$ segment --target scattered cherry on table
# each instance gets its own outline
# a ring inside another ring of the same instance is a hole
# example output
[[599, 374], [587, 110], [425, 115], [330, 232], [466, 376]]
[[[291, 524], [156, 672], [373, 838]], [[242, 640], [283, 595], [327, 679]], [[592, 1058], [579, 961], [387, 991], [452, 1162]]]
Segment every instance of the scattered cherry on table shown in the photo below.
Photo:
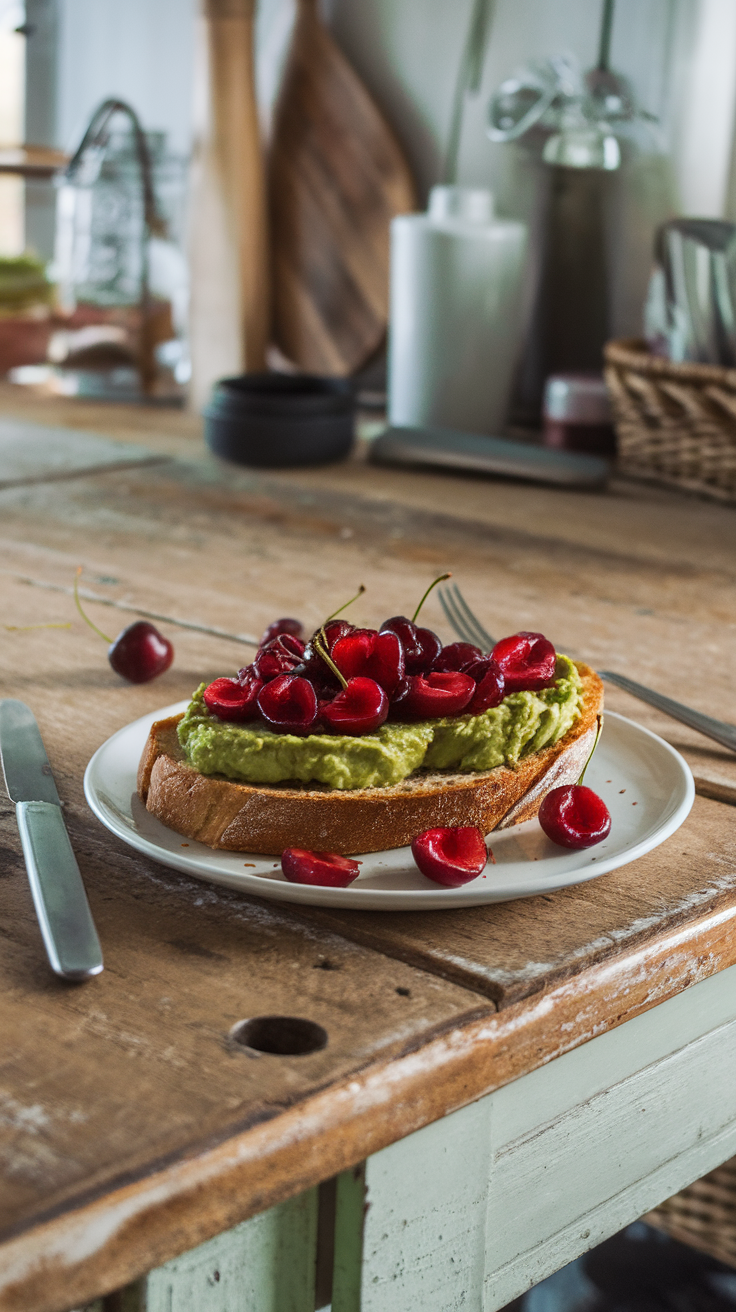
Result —
[[130, 683], [141, 684], [150, 681], [166, 671], [172, 664], [174, 657], [174, 646], [153, 624], [144, 620], [138, 620], [129, 625], [113, 640], [106, 636], [86, 615], [79, 600], [78, 583], [82, 569], [81, 565], [77, 570], [74, 583], [74, 597], [77, 608], [85, 623], [108, 644], [107, 658], [112, 669]]

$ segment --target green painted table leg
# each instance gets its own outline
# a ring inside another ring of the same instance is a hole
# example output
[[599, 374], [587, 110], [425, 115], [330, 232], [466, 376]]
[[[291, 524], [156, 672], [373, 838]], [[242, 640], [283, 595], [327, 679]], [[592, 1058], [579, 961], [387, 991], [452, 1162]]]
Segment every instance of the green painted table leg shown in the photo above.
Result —
[[139, 1281], [104, 1300], [105, 1312], [314, 1312], [315, 1268], [317, 1229], [317, 1188], [260, 1214], [154, 1270]]
[[360, 1312], [363, 1256], [363, 1238], [366, 1190], [365, 1183], [365, 1163], [337, 1177], [334, 1267], [331, 1312]]
[[357, 1174], [343, 1173], [338, 1179], [332, 1312], [493, 1312], [736, 1153], [736, 965], [694, 985], [667, 1001], [372, 1155]]

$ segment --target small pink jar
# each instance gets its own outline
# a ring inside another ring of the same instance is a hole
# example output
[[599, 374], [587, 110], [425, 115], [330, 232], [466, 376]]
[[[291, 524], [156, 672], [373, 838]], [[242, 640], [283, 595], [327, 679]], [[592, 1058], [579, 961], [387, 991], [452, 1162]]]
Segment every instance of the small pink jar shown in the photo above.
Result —
[[616, 444], [609, 399], [602, 375], [581, 373], [562, 373], [549, 376], [545, 385], [543, 408], [543, 438], [545, 446], [604, 456], [615, 456]]

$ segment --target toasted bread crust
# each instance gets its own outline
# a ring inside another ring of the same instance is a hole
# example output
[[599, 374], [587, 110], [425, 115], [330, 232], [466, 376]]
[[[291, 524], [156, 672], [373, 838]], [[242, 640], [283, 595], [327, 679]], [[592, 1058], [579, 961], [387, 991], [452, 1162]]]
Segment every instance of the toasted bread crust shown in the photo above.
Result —
[[603, 705], [603, 685], [594, 671], [578, 663], [584, 687], [583, 711], [571, 730], [557, 744], [523, 759], [516, 768], [501, 766], [486, 772], [465, 774], [444, 772], [416, 775], [389, 787], [344, 791], [312, 786], [252, 785], [200, 774], [187, 762], [175, 732], [181, 716], [157, 722], [151, 728], [139, 766], [137, 789], [149, 812], [178, 833], [216, 849], [278, 855], [291, 846], [349, 854], [384, 850], [405, 845], [425, 829], [438, 826], [478, 825], [485, 833], [535, 816], [542, 799], [551, 788], [577, 779], [593, 744], [597, 721]]

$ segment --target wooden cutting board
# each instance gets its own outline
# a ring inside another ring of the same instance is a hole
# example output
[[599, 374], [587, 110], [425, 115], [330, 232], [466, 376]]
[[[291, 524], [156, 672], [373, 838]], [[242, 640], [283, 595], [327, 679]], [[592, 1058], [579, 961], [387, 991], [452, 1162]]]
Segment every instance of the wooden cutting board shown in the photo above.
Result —
[[273, 282], [273, 337], [278, 348], [301, 369], [344, 376], [360, 368], [381, 344], [388, 318], [389, 226], [392, 216], [415, 208], [414, 185], [406, 160], [387, 122], [318, 17], [317, 0], [300, 0], [291, 49], [275, 114], [270, 163], [270, 212]]

